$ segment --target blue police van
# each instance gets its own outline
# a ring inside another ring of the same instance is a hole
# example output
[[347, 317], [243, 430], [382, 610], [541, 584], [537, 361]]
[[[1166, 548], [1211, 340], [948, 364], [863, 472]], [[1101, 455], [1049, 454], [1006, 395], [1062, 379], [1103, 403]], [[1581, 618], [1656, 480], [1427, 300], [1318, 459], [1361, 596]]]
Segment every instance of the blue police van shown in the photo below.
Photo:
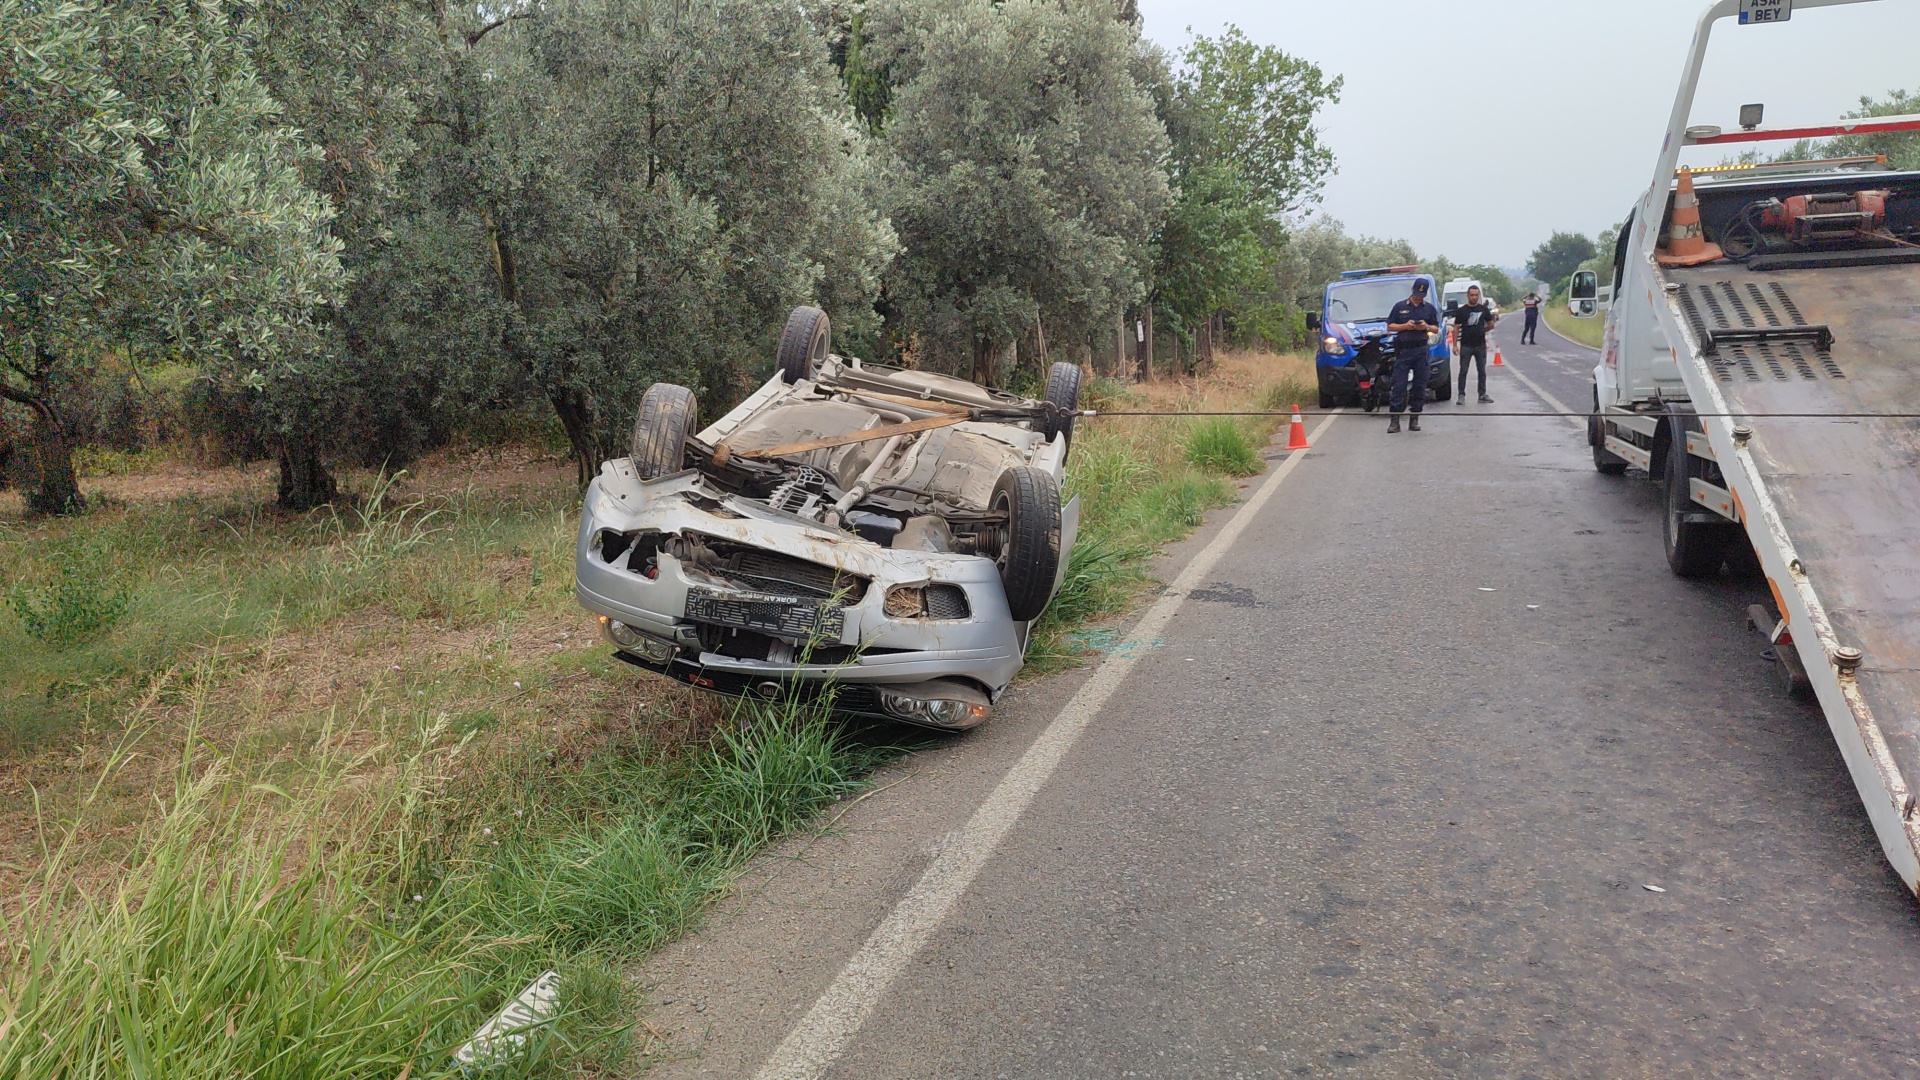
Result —
[[[1346, 271], [1325, 287], [1320, 312], [1308, 314], [1308, 327], [1318, 335], [1316, 370], [1320, 408], [1358, 406], [1369, 412], [1387, 405], [1393, 359], [1393, 335], [1386, 330], [1388, 315], [1395, 304], [1409, 296], [1415, 280], [1426, 280], [1430, 300], [1439, 297], [1435, 279], [1411, 266]], [[1452, 397], [1451, 354], [1445, 335], [1437, 332], [1430, 336], [1431, 375], [1427, 389], [1429, 400], [1446, 401]]]

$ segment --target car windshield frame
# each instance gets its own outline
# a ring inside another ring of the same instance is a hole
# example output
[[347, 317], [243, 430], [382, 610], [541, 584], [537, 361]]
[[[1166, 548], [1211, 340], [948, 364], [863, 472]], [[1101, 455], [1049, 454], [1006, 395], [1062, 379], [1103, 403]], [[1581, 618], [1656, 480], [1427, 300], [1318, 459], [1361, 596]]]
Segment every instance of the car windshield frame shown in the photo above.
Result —
[[1398, 278], [1394, 279], [1363, 279], [1329, 285], [1325, 304], [1327, 321], [1346, 323], [1376, 322], [1386, 320], [1394, 304], [1408, 298], [1412, 290], [1412, 281], [1417, 279]]

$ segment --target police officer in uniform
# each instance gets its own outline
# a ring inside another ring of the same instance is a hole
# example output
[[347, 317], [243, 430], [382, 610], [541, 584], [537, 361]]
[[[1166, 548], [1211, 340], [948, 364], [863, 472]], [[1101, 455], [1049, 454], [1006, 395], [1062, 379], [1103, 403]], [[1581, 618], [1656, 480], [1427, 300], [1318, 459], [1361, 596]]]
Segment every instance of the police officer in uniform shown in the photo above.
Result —
[[1541, 306], [1544, 301], [1535, 291], [1530, 290], [1522, 300], [1525, 319], [1521, 340], [1522, 344], [1537, 344], [1536, 338]]
[[1387, 330], [1394, 333], [1395, 361], [1393, 366], [1389, 407], [1391, 415], [1388, 434], [1401, 431], [1400, 414], [1411, 405], [1409, 431], [1418, 431], [1431, 373], [1430, 333], [1438, 329], [1440, 321], [1438, 312], [1427, 299], [1428, 283], [1424, 278], [1413, 281], [1410, 297], [1395, 304], [1388, 317]]

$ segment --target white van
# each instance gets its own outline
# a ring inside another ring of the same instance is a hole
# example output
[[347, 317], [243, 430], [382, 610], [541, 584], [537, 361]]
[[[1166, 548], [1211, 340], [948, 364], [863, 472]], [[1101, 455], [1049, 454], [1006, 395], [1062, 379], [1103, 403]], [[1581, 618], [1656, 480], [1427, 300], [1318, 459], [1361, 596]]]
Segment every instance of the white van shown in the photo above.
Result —
[[1443, 286], [1440, 306], [1442, 313], [1455, 306], [1467, 303], [1467, 292], [1470, 287], [1479, 287], [1485, 300], [1486, 290], [1483, 284], [1476, 279], [1464, 278], [1457, 278], [1449, 281]]

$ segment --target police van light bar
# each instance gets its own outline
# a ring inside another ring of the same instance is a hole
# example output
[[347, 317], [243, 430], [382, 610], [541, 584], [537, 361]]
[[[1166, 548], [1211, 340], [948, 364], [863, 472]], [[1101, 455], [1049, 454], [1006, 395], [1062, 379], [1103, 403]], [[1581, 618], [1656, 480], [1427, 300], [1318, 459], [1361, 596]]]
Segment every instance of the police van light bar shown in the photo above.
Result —
[[1341, 280], [1347, 280], [1392, 274], [1416, 272], [1419, 267], [1412, 265], [1392, 267], [1345, 271], [1340, 274]]

